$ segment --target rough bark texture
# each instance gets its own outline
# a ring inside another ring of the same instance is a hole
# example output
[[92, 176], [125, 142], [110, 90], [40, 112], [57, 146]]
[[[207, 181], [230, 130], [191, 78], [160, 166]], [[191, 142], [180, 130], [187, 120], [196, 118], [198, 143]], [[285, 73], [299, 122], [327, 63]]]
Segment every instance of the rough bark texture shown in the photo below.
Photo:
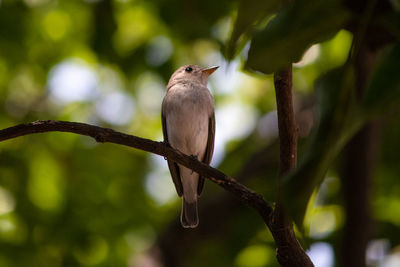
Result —
[[[298, 136], [293, 107], [292, 90], [292, 70], [290, 67], [274, 74], [274, 80], [276, 96], [278, 119], [280, 150], [280, 154], [279, 175], [282, 176], [295, 168], [297, 161], [297, 136]], [[310, 259], [303, 249], [295, 236], [292, 223], [286, 218], [282, 207], [279, 202], [279, 192], [278, 195], [278, 201], [271, 220], [269, 226], [277, 247], [277, 259], [281, 266], [287, 267], [314, 266]]]

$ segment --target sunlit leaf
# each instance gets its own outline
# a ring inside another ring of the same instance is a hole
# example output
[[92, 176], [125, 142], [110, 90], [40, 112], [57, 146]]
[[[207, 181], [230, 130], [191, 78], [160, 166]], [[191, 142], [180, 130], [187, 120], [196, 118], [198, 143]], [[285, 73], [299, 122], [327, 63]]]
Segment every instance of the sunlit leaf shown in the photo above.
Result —
[[261, 31], [255, 34], [251, 44], [246, 65], [247, 68], [267, 74], [271, 73], [300, 60], [303, 53], [313, 44], [321, 42], [330, 38], [341, 29], [348, 17], [348, 12], [340, 4], [337, 0], [322, 1], [316, 0], [311, 1], [296, 1], [294, 5], [282, 11]]
[[271, 248], [265, 246], [259, 245], [254, 245], [246, 248], [242, 251], [239, 254], [236, 260], [237, 266], [244, 267], [244, 266], [249, 267], [259, 267], [264, 266], [268, 263], [273, 259], [275, 253], [274, 252]]

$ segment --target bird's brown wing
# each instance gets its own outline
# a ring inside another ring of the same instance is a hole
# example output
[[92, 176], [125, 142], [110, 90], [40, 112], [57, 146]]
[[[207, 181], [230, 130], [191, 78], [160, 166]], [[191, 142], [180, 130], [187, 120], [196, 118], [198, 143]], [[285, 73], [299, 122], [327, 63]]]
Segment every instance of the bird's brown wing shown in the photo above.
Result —
[[[215, 117], [214, 112], [213, 112], [209, 119], [208, 132], [208, 138], [207, 145], [204, 157], [202, 161], [204, 163], [209, 165], [211, 161], [213, 154], [214, 149], [215, 131]], [[197, 190], [199, 196], [200, 195], [203, 189], [204, 185], [204, 178], [200, 176], [199, 179], [198, 186]]]
[[[173, 181], [178, 195], [181, 197], [183, 192], [182, 182], [181, 181], [179, 168], [177, 164], [173, 161], [169, 160], [167, 160], [168, 165], [171, 175]], [[164, 141], [165, 142], [168, 144], [168, 135], [167, 131], [166, 118], [162, 110], [162, 127], [163, 131]]]

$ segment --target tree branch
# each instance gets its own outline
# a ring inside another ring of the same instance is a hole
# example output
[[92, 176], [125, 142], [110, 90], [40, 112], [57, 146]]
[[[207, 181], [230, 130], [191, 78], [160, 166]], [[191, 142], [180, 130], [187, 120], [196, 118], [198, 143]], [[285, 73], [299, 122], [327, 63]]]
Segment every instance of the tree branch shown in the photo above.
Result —
[[298, 137], [293, 105], [292, 94], [292, 70], [291, 67], [287, 69], [277, 73], [274, 75], [274, 79], [276, 98], [277, 105], [278, 125], [279, 130], [280, 152], [280, 157], [279, 174], [281, 176], [292, 170], [296, 167], [297, 159], [297, 137]]
[[[294, 113], [292, 95], [292, 69], [291, 66], [274, 74], [274, 82], [276, 95], [278, 122], [280, 149], [280, 155], [279, 176], [281, 177], [291, 171], [296, 167], [297, 159], [297, 128]], [[280, 264], [285, 267], [297, 267], [301, 266], [308, 267], [314, 266], [309, 257], [302, 248], [295, 235], [292, 223], [288, 220], [280, 201], [280, 194], [278, 191], [278, 201], [271, 220], [270, 228], [277, 246], [277, 259]], [[280, 192], [280, 184], [278, 184], [278, 189]]]
[[[166, 157], [195, 171], [202, 176], [207, 178], [216, 183], [256, 210], [270, 230], [277, 246], [277, 258], [281, 265], [286, 267], [299, 266], [305, 266], [309, 267], [313, 265], [307, 255], [301, 247], [295, 236], [292, 225], [293, 224], [285, 222], [282, 210], [278, 204], [275, 210], [264, 200], [262, 196], [218, 170], [207, 165], [170, 147], [163, 142], [158, 142], [126, 134], [109, 129], [83, 123], [50, 120], [48, 121], [37, 121], [0, 130], [0, 142], [26, 135], [40, 133], [56, 131], [61, 132], [68, 132], [88, 136], [93, 138], [98, 142], [102, 143], [107, 142], [131, 147]], [[288, 138], [293, 138], [293, 134], [297, 135], [296, 128], [282, 128], [279, 121], [280, 138], [281, 150], [286, 156], [281, 155], [280, 173], [284, 172], [287, 168], [291, 169], [295, 166], [296, 154], [297, 142], [287, 142], [285, 134], [289, 136]], [[281, 94], [277, 94], [278, 101], [278, 118], [292, 121], [288, 124], [294, 123], [294, 117], [293, 110], [291, 102], [291, 91], [289, 100], [287, 90], [291, 90], [291, 83], [282, 87], [276, 83], [276, 90], [286, 90]], [[279, 111], [282, 107], [284, 111]], [[287, 116], [293, 116], [288, 119]]]
[[[374, 167], [377, 159], [377, 153], [379, 149], [379, 139], [381, 125], [376, 121], [372, 121], [365, 124], [353, 137], [344, 148], [342, 168], [341, 173], [346, 221], [343, 228], [343, 233], [340, 260], [340, 266], [346, 267], [353, 266], [367, 266], [365, 256], [368, 242], [371, 237], [373, 223], [371, 211], [371, 203]], [[372, 73], [381, 52], [364, 44], [359, 48], [359, 52], [355, 57], [356, 91], [356, 98], [362, 99]]]
[[268, 224], [272, 210], [269, 204], [265, 201], [261, 195], [248, 188], [234, 179], [226, 175], [222, 172], [176, 150], [162, 142], [158, 142], [143, 138], [126, 134], [109, 129], [83, 123], [60, 121], [49, 120], [47, 121], [37, 121], [26, 124], [22, 124], [12, 127], [0, 130], [0, 142], [6, 140], [26, 135], [38, 133], [50, 132], [54, 131], [61, 132], [68, 132], [91, 137], [97, 141], [103, 143], [107, 142], [131, 147], [166, 157], [195, 171], [204, 177], [208, 178], [236, 196], [258, 212], [266, 224]]

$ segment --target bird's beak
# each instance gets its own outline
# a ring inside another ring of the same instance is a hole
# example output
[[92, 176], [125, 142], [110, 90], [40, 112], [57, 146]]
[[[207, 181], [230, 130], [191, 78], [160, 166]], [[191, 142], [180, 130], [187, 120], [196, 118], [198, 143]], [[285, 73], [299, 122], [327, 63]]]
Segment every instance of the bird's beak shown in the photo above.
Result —
[[213, 66], [215, 67], [205, 68], [200, 71], [207, 76], [207, 77], [211, 75], [213, 72], [219, 68], [219, 66]]

